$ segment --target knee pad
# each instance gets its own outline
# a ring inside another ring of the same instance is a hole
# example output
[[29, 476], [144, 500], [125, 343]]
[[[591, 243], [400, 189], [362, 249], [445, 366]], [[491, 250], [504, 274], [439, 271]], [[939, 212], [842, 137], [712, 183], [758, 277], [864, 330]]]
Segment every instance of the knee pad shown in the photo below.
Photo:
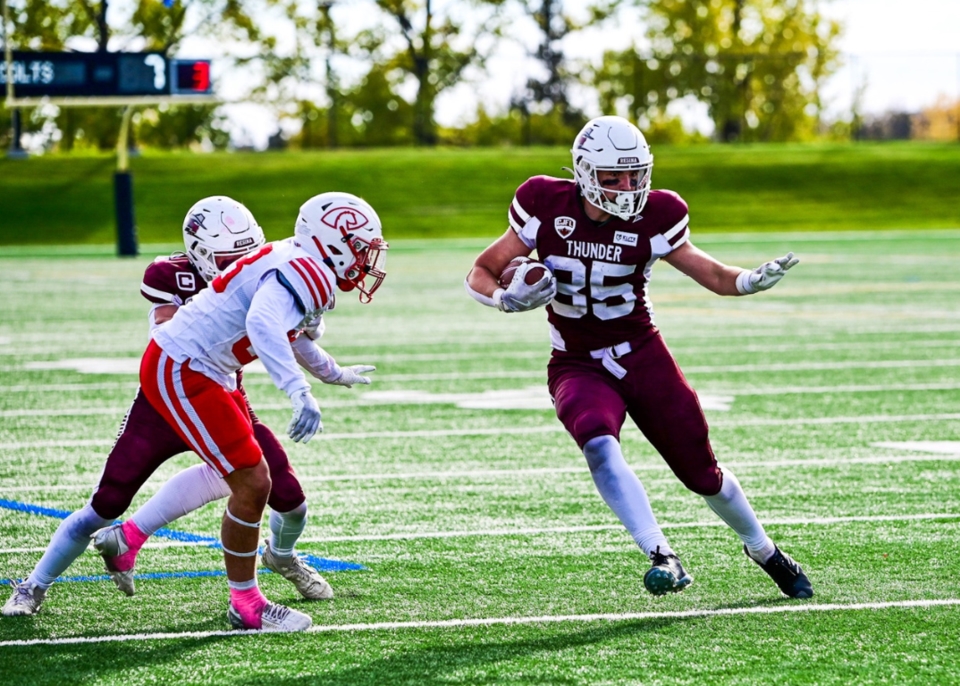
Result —
[[276, 473], [271, 473], [272, 481], [272, 486], [268, 502], [269, 507], [276, 512], [287, 513], [305, 505], [305, 496], [298, 478], [290, 471], [283, 471]]
[[570, 432], [582, 450], [592, 440], [604, 436], [612, 437], [615, 441], [619, 439], [619, 427], [613, 417], [605, 412], [586, 411], [580, 414], [572, 423]]
[[723, 481], [722, 473], [718, 466], [714, 465], [713, 467], [690, 472], [678, 473], [677, 475], [686, 488], [695, 493], [702, 496], [713, 496], [720, 492]]

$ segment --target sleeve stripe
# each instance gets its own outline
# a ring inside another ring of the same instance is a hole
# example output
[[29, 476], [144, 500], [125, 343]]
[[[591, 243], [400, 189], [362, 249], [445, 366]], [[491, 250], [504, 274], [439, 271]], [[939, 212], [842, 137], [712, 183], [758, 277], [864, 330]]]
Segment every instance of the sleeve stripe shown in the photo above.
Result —
[[511, 208], [524, 223], [530, 218], [530, 214], [523, 209], [520, 204], [516, 196], [515, 196], [511, 204]]
[[319, 304], [326, 307], [330, 299], [330, 294], [333, 289], [329, 279], [312, 258], [303, 258], [303, 264], [308, 271], [313, 277], [314, 282], [318, 287], [322, 298]]
[[669, 240], [682, 231], [686, 228], [689, 222], [689, 215], [685, 215], [681, 220], [668, 231], [664, 233], [664, 237]]
[[315, 264], [309, 258], [298, 258], [291, 261], [291, 265], [306, 284], [315, 303], [314, 309], [320, 309], [326, 305], [329, 299], [328, 292], [328, 287], [322, 274]]
[[300, 259], [290, 261], [291, 266], [306, 286], [313, 301], [313, 306], [310, 310], [314, 310], [319, 308], [320, 297], [315, 286], [305, 272], [305, 268], [299, 263]]
[[145, 297], [151, 297], [162, 300], [166, 302], [175, 303], [175, 295], [150, 287], [146, 283], [142, 283], [140, 289], [142, 293]]
[[672, 248], [675, 249], [679, 247], [683, 244], [688, 241], [689, 237], [689, 231], [687, 230], [682, 233], [676, 238], [669, 241]]
[[508, 213], [508, 219], [510, 227], [518, 234], [522, 232], [523, 226], [514, 218], [512, 214]]

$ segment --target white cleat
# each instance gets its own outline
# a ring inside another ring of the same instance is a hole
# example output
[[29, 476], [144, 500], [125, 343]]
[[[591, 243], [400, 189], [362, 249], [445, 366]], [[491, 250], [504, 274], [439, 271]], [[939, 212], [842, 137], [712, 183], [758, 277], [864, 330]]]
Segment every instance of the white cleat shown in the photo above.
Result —
[[[312, 620], [310, 616], [285, 606], [273, 603], [267, 603], [261, 613], [261, 624], [260, 631], [269, 632], [296, 632], [308, 630], [312, 625]], [[238, 612], [231, 603], [228, 609], [228, 621], [234, 629], [249, 630], [256, 630], [256, 627], [247, 626]]]
[[282, 558], [275, 555], [270, 548], [269, 540], [265, 540], [264, 545], [264, 551], [261, 559], [264, 566], [292, 583], [304, 598], [313, 600], [330, 599], [335, 595], [329, 583], [315, 570], [308, 565], [295, 554], [288, 558]]
[[119, 570], [113, 559], [130, 551], [130, 549], [121, 525], [116, 524], [111, 526], [100, 529], [92, 534], [93, 545], [102, 556], [106, 570], [120, 591], [129, 596], [133, 596], [135, 592], [134, 568]]
[[106, 557], [117, 557], [126, 553], [130, 550], [121, 524], [115, 524], [110, 526], [102, 528], [94, 532], [91, 536], [94, 546], [100, 554]]
[[24, 616], [37, 614], [45, 597], [46, 591], [35, 584], [24, 581], [14, 585], [14, 591], [3, 607], [2, 616]]

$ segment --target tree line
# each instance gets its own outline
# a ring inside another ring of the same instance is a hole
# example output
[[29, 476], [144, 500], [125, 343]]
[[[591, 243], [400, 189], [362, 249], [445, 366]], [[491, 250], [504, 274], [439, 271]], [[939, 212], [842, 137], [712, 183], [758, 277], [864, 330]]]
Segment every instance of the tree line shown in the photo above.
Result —
[[[637, 122], [653, 141], [677, 142], [703, 136], [685, 131], [676, 112], [676, 102], [704, 108], [714, 125], [713, 138], [720, 141], [801, 141], [824, 135], [822, 94], [824, 82], [842, 65], [837, 45], [843, 27], [821, 13], [818, 0], [594, 0], [576, 16], [559, 0], [9, 0], [13, 49], [66, 50], [80, 42], [97, 50], [160, 50], [174, 57], [186, 41], [202, 38], [228, 48], [226, 78], [240, 74], [249, 86], [243, 98], [271, 109], [286, 131], [274, 144], [310, 148], [410, 145], [566, 144], [589, 117], [574, 103], [573, 92], [589, 92], [604, 113], [620, 113]], [[133, 136], [139, 145], [167, 148], [229, 146], [230, 138], [221, 109], [214, 105], [144, 106], [134, 116]], [[522, 74], [505, 108], [480, 103], [469, 122], [457, 127], [441, 127], [436, 120], [437, 100], [459, 87], [481, 83], [492, 56], [507, 43], [521, 47], [531, 74]], [[42, 107], [23, 112], [23, 130], [44, 136], [50, 146], [66, 151], [79, 147], [110, 148], [116, 144], [120, 109]], [[577, 34], [601, 37], [617, 25], [638, 26], [633, 44], [624, 50], [604, 49], [595, 61], [574, 60], [564, 53], [565, 40]], [[8, 131], [9, 112], [3, 109], [2, 131]]]

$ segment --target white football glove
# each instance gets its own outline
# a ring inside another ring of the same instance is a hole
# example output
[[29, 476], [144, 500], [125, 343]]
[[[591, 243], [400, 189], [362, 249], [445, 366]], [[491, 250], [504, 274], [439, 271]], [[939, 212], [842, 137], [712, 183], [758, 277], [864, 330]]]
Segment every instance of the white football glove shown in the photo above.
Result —
[[498, 308], [504, 312], [520, 312], [532, 310], [546, 305], [555, 297], [557, 290], [557, 280], [549, 270], [535, 283], [531, 285], [525, 282], [526, 273], [534, 266], [529, 263], [524, 263], [517, 268], [509, 287], [503, 290], [498, 290], [499, 296], [494, 295], [494, 300]]
[[781, 280], [787, 271], [800, 262], [799, 258], [794, 257], [794, 253], [790, 252], [783, 257], [765, 263], [751, 271], [745, 270], [738, 275], [736, 282], [736, 286], [740, 294], [745, 295], [767, 290], [771, 288]]
[[322, 432], [321, 411], [316, 401], [308, 388], [294, 394], [291, 398], [293, 409], [293, 415], [288, 427], [288, 435], [296, 442], [308, 443], [311, 438], [318, 432]]
[[369, 385], [371, 382], [371, 378], [362, 375], [376, 370], [376, 367], [371, 365], [354, 365], [350, 366], [341, 367], [341, 374], [336, 380], [326, 380], [325, 383], [342, 386], [350, 388], [355, 384]]

